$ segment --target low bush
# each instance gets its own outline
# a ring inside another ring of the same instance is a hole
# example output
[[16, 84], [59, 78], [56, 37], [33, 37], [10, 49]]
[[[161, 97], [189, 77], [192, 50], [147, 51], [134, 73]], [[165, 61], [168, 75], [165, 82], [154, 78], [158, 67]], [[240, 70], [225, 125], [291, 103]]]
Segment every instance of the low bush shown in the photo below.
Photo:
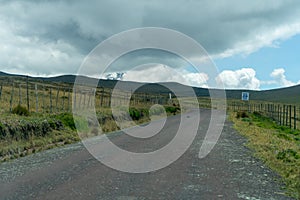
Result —
[[278, 152], [277, 157], [277, 159], [282, 160], [284, 161], [282, 162], [289, 162], [287, 163], [294, 162], [299, 159], [300, 159], [300, 155], [294, 150], [292, 149], [288, 149], [286, 150], [285, 150]]
[[80, 132], [87, 132], [89, 129], [89, 125], [87, 120], [82, 118], [83, 117], [75, 116], [74, 117], [74, 124], [76, 121], [76, 126], [74, 125], [76, 130]]
[[237, 113], [236, 117], [237, 119], [244, 118], [249, 118], [249, 116], [247, 112], [245, 111], [240, 111], [238, 112]]
[[144, 117], [149, 117], [149, 110], [144, 108], [129, 108], [129, 114], [133, 121], [134, 120], [136, 121], [139, 120]]
[[179, 110], [180, 112], [180, 108], [175, 106], [167, 106], [165, 109], [167, 113], [168, 113], [175, 115]]
[[32, 119], [30, 120], [17, 120], [1, 122], [0, 131], [0, 140], [9, 141], [14, 141], [29, 140], [33, 137], [42, 137], [46, 136], [54, 130], [63, 130], [64, 126], [61, 121], [53, 119], [43, 119], [45, 120], [39, 119]]
[[72, 130], [76, 130], [76, 128], [73, 116], [71, 113], [62, 113], [58, 115], [55, 118], [59, 120], [63, 123], [63, 125], [72, 129]]
[[29, 116], [29, 111], [27, 110], [28, 109], [20, 105], [19, 105], [15, 107], [14, 107], [12, 111], [13, 114], [15, 114], [23, 116]]
[[160, 115], [165, 112], [165, 109], [162, 107], [153, 107], [151, 110], [150, 108], [149, 115]]
[[134, 108], [130, 108], [129, 110], [129, 114], [132, 119], [135, 120], [139, 120], [142, 116], [141, 110], [140, 112], [138, 109]]

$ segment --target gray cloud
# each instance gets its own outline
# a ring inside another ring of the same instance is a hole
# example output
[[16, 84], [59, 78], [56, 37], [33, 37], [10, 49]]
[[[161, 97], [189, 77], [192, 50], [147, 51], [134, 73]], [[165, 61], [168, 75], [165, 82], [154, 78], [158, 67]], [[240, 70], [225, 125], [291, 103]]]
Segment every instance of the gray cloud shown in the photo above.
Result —
[[133, 28], [148, 26], [156, 26], [174, 29], [189, 35], [203, 45], [208, 52], [215, 57], [224, 57], [239, 54], [247, 54], [255, 51], [265, 46], [271, 46], [276, 42], [290, 37], [300, 32], [300, 3], [296, 0], [274, 0], [245, 2], [236, 0], [222, 1], [211, 1], [207, 0], [201, 1], [184, 0], [176, 1], [142, 1], [138, 0], [128, 1], [104, 1], [92, 0], [87, 2], [78, 0], [70, 1], [44, 1], [2, 1], [0, 5], [0, 52], [1, 56], [0, 61], [1, 70], [25, 73], [55, 74], [64, 73], [75, 73], [84, 57], [99, 43], [113, 34]]

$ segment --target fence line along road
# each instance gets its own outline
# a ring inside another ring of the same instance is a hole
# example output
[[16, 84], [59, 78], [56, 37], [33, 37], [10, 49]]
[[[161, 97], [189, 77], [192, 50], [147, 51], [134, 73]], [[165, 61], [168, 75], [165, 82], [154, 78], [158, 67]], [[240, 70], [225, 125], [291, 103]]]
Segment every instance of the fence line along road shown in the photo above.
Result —
[[[158, 94], [136, 93], [132, 94], [132, 91], [114, 91], [114, 97], [112, 102], [112, 89], [100, 87], [95, 89], [87, 86], [77, 87], [73, 90], [73, 84], [59, 83], [50, 84], [45, 82], [32, 82], [25, 79], [23, 80], [15, 80], [11, 78], [2, 79], [0, 81], [0, 112], [12, 112], [13, 108], [19, 105], [26, 107], [30, 112], [41, 113], [47, 113], [70, 112], [74, 109], [81, 108], [90, 108], [94, 106], [97, 108], [107, 107], [120, 105], [124, 105], [129, 96], [131, 97], [130, 102], [131, 106], [161, 104], [168, 104], [169, 100], [169, 95], [165, 94]], [[94, 103], [92, 97], [95, 96]]]
[[[114, 91], [114, 97], [112, 102], [112, 89], [100, 87], [94, 89], [86, 86], [78, 87], [73, 92], [73, 85], [64, 83], [52, 83], [31, 81], [25, 78], [16, 80], [11, 77], [0, 77], [0, 112], [12, 112], [13, 108], [19, 105], [26, 107], [30, 112], [43, 113], [47, 113], [70, 112], [74, 109], [81, 108], [90, 108], [94, 106], [100, 108], [113, 106], [124, 105], [128, 97], [131, 96], [130, 103], [132, 106], [145, 105], [162, 104], [166, 105], [170, 103], [169, 98], [169, 94], [132, 93], [132, 91]], [[238, 111], [259, 112], [265, 116], [269, 117], [275, 121], [280, 125], [289, 127], [295, 129], [299, 126], [300, 107], [293, 105], [289, 105], [277, 103], [273, 103], [244, 101], [228, 101], [227, 110]], [[211, 106], [210, 101], [206, 98], [199, 98], [199, 106], [207, 108]], [[172, 102], [176, 102], [176, 98], [173, 98]], [[93, 96], [95, 96], [95, 101], [92, 102]], [[207, 99], [202, 102], [203, 99]]]
[[289, 104], [289, 105], [285, 104], [275, 103], [257, 103], [243, 102], [240, 101], [236, 102], [232, 102], [227, 106], [228, 110], [237, 111], [246, 111], [251, 113], [254, 112], [258, 112], [272, 119], [282, 126], [286, 126], [292, 129], [297, 129], [299, 121], [298, 115], [299, 117], [300, 115], [300, 109], [298, 106]]

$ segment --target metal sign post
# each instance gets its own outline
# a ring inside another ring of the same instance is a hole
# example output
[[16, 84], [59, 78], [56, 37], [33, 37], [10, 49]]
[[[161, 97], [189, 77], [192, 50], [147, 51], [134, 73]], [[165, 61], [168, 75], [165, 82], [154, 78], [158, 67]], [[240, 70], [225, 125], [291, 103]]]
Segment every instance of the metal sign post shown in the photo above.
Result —
[[250, 96], [249, 92], [242, 92], [242, 101], [247, 101], [248, 105], [248, 111], [250, 114], [251, 110], [249, 100], [250, 100]]
[[250, 98], [249, 92], [242, 92], [242, 100], [245, 101], [249, 101], [249, 96]]

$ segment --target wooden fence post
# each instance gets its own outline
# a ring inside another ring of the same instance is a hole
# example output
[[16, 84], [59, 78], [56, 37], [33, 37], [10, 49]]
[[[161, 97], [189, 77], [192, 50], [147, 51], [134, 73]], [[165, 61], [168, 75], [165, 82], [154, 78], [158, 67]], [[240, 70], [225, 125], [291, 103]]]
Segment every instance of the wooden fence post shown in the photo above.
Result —
[[29, 95], [29, 78], [27, 75], [26, 86], [26, 92], [27, 104], [27, 108], [30, 113], [30, 104], [29, 100], [30, 102]]
[[286, 126], [288, 126], [289, 119], [288, 112], [289, 112], [288, 105], [286, 107]]
[[10, 105], [10, 112], [12, 112], [13, 101], [14, 93], [14, 81], [12, 81], [12, 87], [11, 92]]
[[[93, 97], [91, 100], [91, 107], [95, 107], [96, 104], [96, 100], [97, 90], [96, 88], [93, 88], [93, 95], [92, 93]], [[95, 109], [96, 109], [97, 108], [95, 108]]]
[[297, 115], [296, 110], [297, 110], [295, 105], [294, 107], [294, 129], [297, 129]]
[[88, 99], [87, 108], [90, 108], [91, 97], [91, 93], [93, 92], [89, 91], [88, 92]]
[[112, 93], [112, 89], [109, 93], [108, 106], [111, 107], [111, 101]]
[[282, 125], [282, 108], [279, 104], [279, 124]]
[[274, 104], [271, 104], [271, 114], [273, 121], [275, 119], [274, 114], [275, 110], [274, 109]]
[[73, 104], [73, 110], [76, 110], [77, 100], [77, 89], [75, 88], [73, 88], [73, 99], [74, 97]]
[[82, 97], [82, 93], [81, 92], [83, 91], [80, 91], [79, 96], [79, 103], [78, 107], [81, 108]]
[[276, 115], [277, 119], [278, 124], [280, 121], [280, 117], [279, 112], [280, 114], [279, 105], [278, 103], [276, 110], [277, 110], [277, 111]]
[[292, 128], [292, 105], [289, 105], [289, 126], [291, 130]]
[[100, 107], [104, 106], [103, 105], [104, 91], [104, 87], [102, 87], [102, 89], [100, 99]]
[[83, 95], [84, 95], [83, 108], [87, 107], [86, 106], [86, 91], [84, 91]]
[[3, 86], [1, 82], [0, 91], [0, 101], [2, 97], [2, 90]]
[[65, 109], [65, 105], [64, 107], [65, 101], [65, 88], [63, 88], [63, 95], [62, 99], [63, 97], [62, 102], [62, 111], [66, 110]]
[[50, 112], [51, 114], [53, 110], [52, 99], [52, 89], [50, 86], [50, 96], [49, 94], [50, 98]]
[[56, 101], [56, 109], [58, 113], [59, 110], [58, 105], [59, 97], [60, 87], [57, 88]]
[[69, 89], [68, 92], [68, 110], [70, 113], [71, 110], [71, 106], [70, 108], [71, 101], [70, 103], [71, 100], [70, 95], [71, 97], [70, 92], [71, 94], [71, 89]]
[[45, 86], [43, 86], [42, 89], [42, 107], [43, 105], [42, 113], [45, 109]]
[[286, 116], [285, 118], [286, 113], [285, 109], [285, 105], [283, 105], [282, 119], [282, 125], [285, 126], [285, 122]]
[[36, 83], [35, 85], [35, 89], [36, 103], [36, 114], [38, 111], [38, 88]]
[[22, 95], [21, 88], [21, 84], [19, 84], [19, 105], [22, 105]]

